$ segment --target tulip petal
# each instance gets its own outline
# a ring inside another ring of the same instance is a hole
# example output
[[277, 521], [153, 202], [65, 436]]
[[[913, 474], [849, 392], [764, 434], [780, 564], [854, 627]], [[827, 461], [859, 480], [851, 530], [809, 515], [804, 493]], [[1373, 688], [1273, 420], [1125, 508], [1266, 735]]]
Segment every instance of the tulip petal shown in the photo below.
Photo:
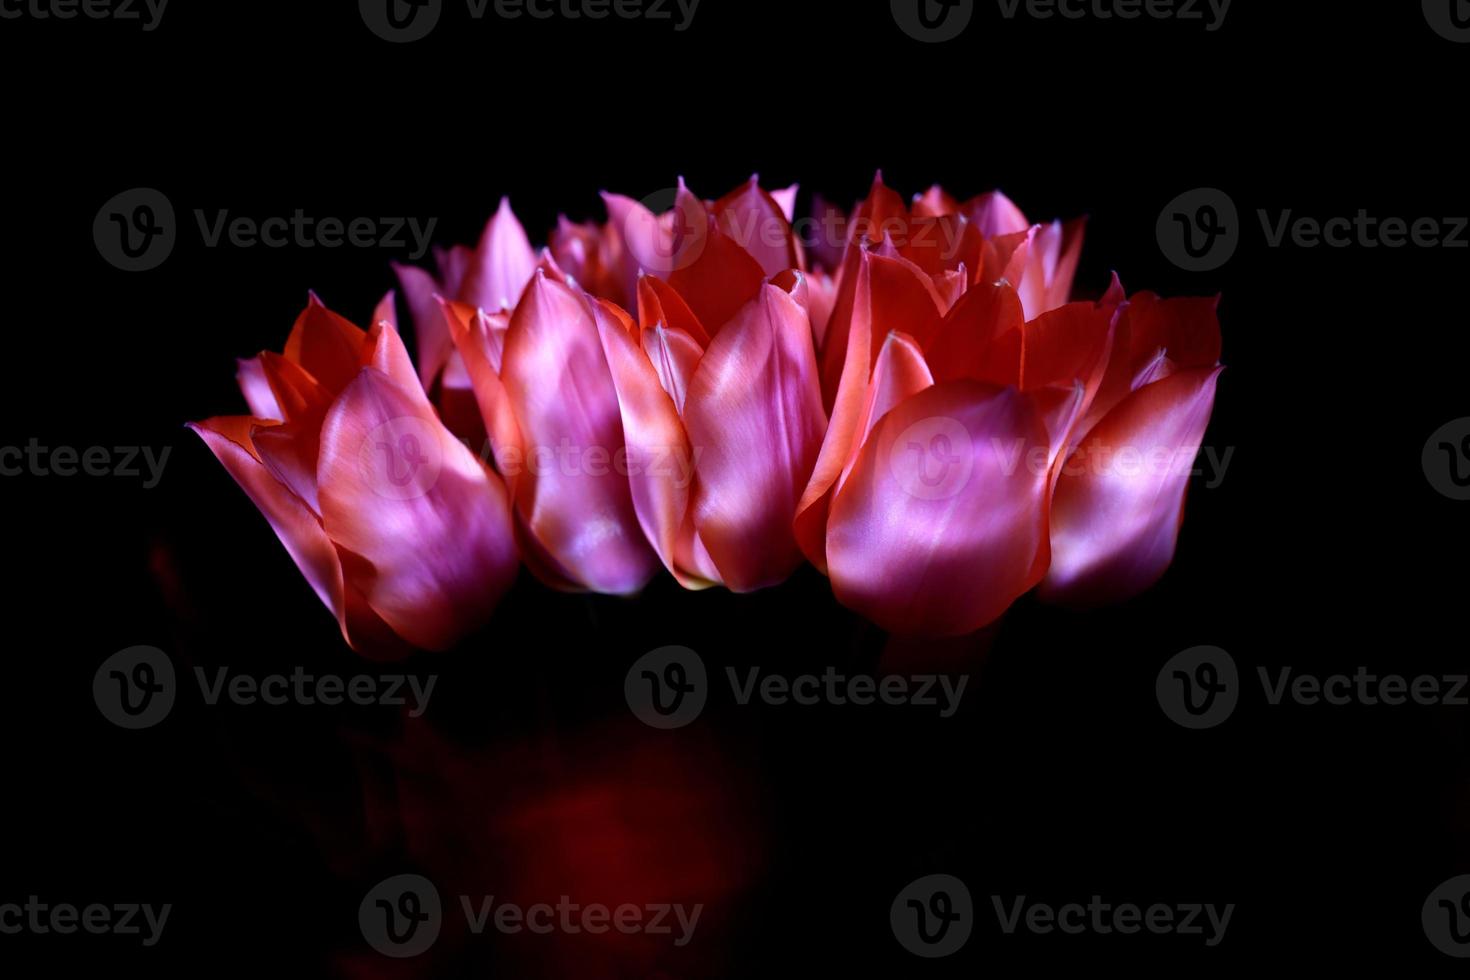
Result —
[[696, 529], [728, 588], [741, 593], [781, 582], [800, 564], [801, 556], [791, 527], [797, 504], [819, 452], [827, 420], [822, 408], [808, 316], [802, 306], [778, 287], [767, 285], [716, 335], [690, 383], [684, 418], [692, 447], [698, 455], [694, 515]]
[[[719, 221], [681, 183], [672, 215], [675, 223], [669, 252], [667, 282], [679, 293], [707, 331], [714, 335], [755, 296], [766, 276], [763, 266], [743, 246], [721, 229]], [[657, 268], [645, 266], [652, 273]]]
[[1031, 227], [1031, 223], [1017, 205], [1001, 192], [996, 190], [978, 196], [965, 203], [961, 211], [978, 226], [981, 233], [986, 239], [1025, 231]]
[[284, 357], [304, 369], [331, 393], [340, 392], [356, 375], [372, 351], [366, 333], [343, 317], [327, 309], [313, 292], [305, 310], [298, 316], [284, 348]]
[[800, 266], [796, 244], [790, 222], [781, 204], [759, 186], [758, 177], [753, 177], [714, 204], [713, 213], [719, 229], [757, 261], [767, 278]]
[[425, 649], [442, 650], [487, 620], [515, 577], [518, 562], [511, 529], [509, 505], [503, 485], [439, 421], [415, 380], [411, 390], [371, 366], [361, 371], [334, 403], [323, 426], [318, 477], [323, 529], [339, 547], [362, 559], [345, 569], [384, 621], [406, 641]]
[[1078, 605], [1090, 605], [1130, 598], [1158, 581], [1172, 560], [1181, 523], [1189, 473], [1212, 412], [1219, 366], [1184, 370], [1141, 388], [1125, 398], [1090, 432], [1063, 466], [1054, 497], [1052, 513], [1053, 563], [1041, 593], [1046, 599]]
[[537, 258], [523, 227], [512, 211], [508, 198], [502, 197], [497, 212], [486, 225], [456, 298], [465, 303], [494, 312], [514, 306], [536, 268]]
[[255, 418], [282, 420], [282, 412], [276, 400], [262, 367], [260, 357], [245, 359], [237, 359], [237, 381], [246, 402]]
[[581, 294], [538, 270], [516, 308], [507, 331], [501, 377], [524, 439], [527, 469], [516, 482], [516, 507], [531, 534], [570, 581], [598, 592], [622, 594], [638, 592], [656, 570], [657, 559], [640, 530], [627, 478], [613, 465], [625, 448], [617, 391], [605, 357], [595, 316]]
[[[641, 528], [665, 566], [685, 588], [703, 588], [713, 583], [707, 576], [687, 574], [679, 555], [681, 534], [692, 539], [693, 527], [689, 509], [693, 479], [693, 455], [678, 411], [653, 363], [621, 320], [622, 310], [600, 300], [595, 308], [602, 345], [617, 392], [627, 450], [626, 462], [633, 502]], [[644, 330], [645, 337], [659, 328]]]
[[372, 609], [357, 589], [345, 582], [340, 553], [326, 533], [317, 514], [272, 475], [252, 447], [252, 434], [277, 425], [274, 421], [247, 417], [219, 417], [188, 425], [201, 438], [265, 518], [318, 598], [336, 616], [345, 641], [356, 650], [376, 657], [402, 653], [402, 643]]
[[[453, 348], [448, 329], [439, 306], [440, 284], [423, 269], [393, 262], [393, 267], [406, 301], [413, 326], [421, 383], [426, 390], [430, 389], [443, 370]], [[442, 294], [453, 296], [446, 288]]]
[[1039, 580], [1046, 569], [1048, 472], [1032, 462], [1047, 450], [1047, 435], [1032, 399], [1012, 388], [998, 388], [971, 381], [951, 381], [924, 390], [885, 415], [866, 442], [846, 483], [833, 502], [827, 545], [830, 575], [837, 600], [891, 632], [936, 636], [961, 635], [985, 627]]

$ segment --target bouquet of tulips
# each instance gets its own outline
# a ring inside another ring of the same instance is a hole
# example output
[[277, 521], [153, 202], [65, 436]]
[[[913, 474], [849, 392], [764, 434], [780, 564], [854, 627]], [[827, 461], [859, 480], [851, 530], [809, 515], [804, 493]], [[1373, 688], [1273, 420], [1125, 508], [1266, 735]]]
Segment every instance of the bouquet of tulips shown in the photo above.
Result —
[[1189, 474], [1213, 408], [1221, 347], [1215, 299], [1126, 296], [1116, 276], [1099, 301], [1069, 302], [1084, 222], [1034, 224], [998, 191], [961, 203], [937, 187], [906, 202], [879, 178], [851, 213], [817, 203], [815, 215], [795, 217], [796, 188], [766, 191], [755, 178], [713, 202], [679, 188], [643, 201], [605, 194], [606, 223], [560, 223], [539, 255], [504, 200], [476, 246], [436, 251], [435, 269], [396, 268], [417, 351], [412, 360], [400, 338], [395, 294], [382, 299], [366, 332], [311, 298], [283, 348], [240, 362], [238, 379], [251, 415], [212, 418], [192, 426], [259, 508], [355, 649], [376, 656], [411, 648], [444, 649], [489, 618], [523, 563], [550, 588], [632, 595], [663, 568], [688, 590], [722, 586], [739, 593], [778, 585], [807, 560], [828, 576], [836, 599], [892, 633], [951, 637], [984, 628], [1033, 587], [1047, 600], [1086, 605], [1124, 599], [1152, 585], [1173, 559]]

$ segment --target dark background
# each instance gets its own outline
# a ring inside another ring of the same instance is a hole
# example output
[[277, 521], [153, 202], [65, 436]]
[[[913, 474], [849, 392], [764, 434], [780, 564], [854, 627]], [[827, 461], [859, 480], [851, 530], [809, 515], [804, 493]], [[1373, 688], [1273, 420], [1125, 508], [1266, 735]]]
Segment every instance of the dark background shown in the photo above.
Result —
[[[1005, 22], [985, 3], [961, 40], [927, 47], [899, 32], [886, 5], [704, 1], [688, 33], [642, 22], [467, 22], [458, 9], [426, 41], [394, 47], [368, 34], [353, 3], [268, 5], [173, 2], [155, 33], [120, 23], [0, 21], [0, 71], [6, 96], [4, 250], [9, 315], [0, 367], [0, 444], [174, 447], [158, 488], [119, 478], [4, 478], [7, 631], [0, 901], [173, 903], [159, 947], [122, 937], [0, 937], [0, 963], [135, 966], [168, 974], [727, 976], [814, 971], [916, 976], [1104, 963], [1211, 974], [1257, 964], [1399, 966], [1427, 976], [1457, 967], [1425, 941], [1418, 914], [1430, 889], [1470, 868], [1466, 708], [1266, 707], [1255, 684], [1222, 728], [1187, 733], [1159, 711], [1153, 681], [1165, 659], [1198, 643], [1224, 646], [1243, 669], [1464, 673], [1465, 510], [1427, 485], [1419, 455], [1431, 431], [1465, 413], [1464, 250], [1268, 249], [1254, 211], [1413, 218], [1467, 214], [1459, 107], [1469, 51], [1432, 33], [1417, 5], [1235, 3], [1221, 31], [1176, 22]], [[754, 596], [682, 593], [663, 576], [635, 601], [553, 594], [525, 574], [489, 627], [452, 653], [408, 663], [441, 679], [425, 719], [360, 709], [208, 709], [189, 698], [159, 728], [130, 734], [103, 721], [89, 695], [93, 671], [115, 649], [153, 643], [188, 669], [365, 671], [254, 509], [183, 422], [240, 410], [232, 359], [281, 345], [310, 288], [360, 323], [392, 280], [385, 251], [203, 248], [190, 212], [438, 217], [437, 242], [470, 242], [504, 193], [539, 244], [558, 213], [600, 219], [599, 188], [643, 196], [683, 175], [702, 196], [718, 196], [751, 173], [846, 203], [862, 194], [877, 167], [905, 195], [939, 181], [962, 197], [1000, 186], [1034, 218], [1091, 214], [1078, 291], [1097, 293], [1115, 268], [1130, 290], [1222, 294], [1225, 371], [1208, 443], [1237, 450], [1222, 487], [1192, 487], [1178, 558], [1162, 583], [1138, 601], [1079, 615], [1024, 601], [968, 655], [976, 675], [956, 718], [898, 709], [736, 707], [720, 696], [693, 728], [661, 736], [631, 722], [620, 693], [628, 663], [658, 645], [693, 646], [713, 669], [754, 663], [776, 671], [875, 670], [886, 639], [835, 604], [823, 578], [807, 568], [783, 588]], [[409, 965], [379, 961], [357, 935], [356, 906], [369, 885], [400, 870], [428, 873], [445, 892], [498, 893], [505, 878], [561, 889], [568, 873], [586, 894], [714, 895], [686, 951], [524, 937], [451, 938]], [[1209, 950], [1198, 937], [1000, 935], [988, 897], [1237, 904], [1224, 944]], [[888, 929], [888, 902], [913, 878], [941, 871], [966, 880], [980, 910], [976, 934], [954, 959], [928, 963], [903, 952]], [[1160, 254], [1153, 226], [1166, 201], [1200, 185], [1225, 189], [1242, 211], [1244, 242], [1222, 270], [1187, 274]], [[103, 262], [90, 236], [101, 203], [135, 185], [162, 189], [186, 226], [162, 268], [128, 275]]]

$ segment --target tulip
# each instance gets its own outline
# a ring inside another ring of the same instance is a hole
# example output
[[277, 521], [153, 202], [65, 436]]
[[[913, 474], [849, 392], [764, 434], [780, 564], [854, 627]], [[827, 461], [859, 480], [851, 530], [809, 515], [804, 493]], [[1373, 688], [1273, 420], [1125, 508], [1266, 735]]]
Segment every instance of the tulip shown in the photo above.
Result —
[[1061, 467], [1052, 507], [1052, 565], [1039, 593], [1044, 599], [1076, 605], [1091, 605], [1128, 599], [1156, 583], [1172, 561], [1183, 517], [1183, 507], [1190, 471], [1212, 413], [1220, 367], [1221, 337], [1217, 312], [1218, 298], [1162, 299], [1150, 292], [1133, 296], [1121, 315], [1114, 354], [1091, 409], [1079, 428], [1083, 434], [1073, 456]]
[[[807, 280], [785, 264], [800, 259], [783, 204], [753, 181], [709, 205], [680, 185], [673, 208], [660, 216], [630, 199], [606, 195], [613, 219], [603, 233], [640, 260], [631, 288], [638, 304], [638, 322], [614, 302], [586, 293], [548, 255], [512, 316], [498, 365], [489, 333], [463, 312], [452, 320], [454, 333], [499, 458], [558, 457], [554, 466], [508, 474], [528, 562], [542, 579], [556, 586], [622, 594], [637, 591], [661, 562], [687, 588], [718, 584], [745, 592], [778, 584], [802, 562], [790, 520], [817, 453], [826, 421], [820, 402]], [[612, 466], [565, 465], [561, 446], [586, 457], [589, 447]], [[753, 255], [741, 242], [757, 240], [767, 246]]]
[[267, 352], [241, 365], [240, 385], [254, 416], [216, 417], [190, 425], [261, 511], [321, 601], [332, 611], [349, 646], [374, 657], [399, 655], [414, 647], [441, 651], [486, 620], [516, 575], [517, 563], [506, 491], [499, 477], [450, 434], [432, 408], [395, 329], [381, 318], [369, 333], [326, 309], [314, 296], [293, 327], [282, 354]]
[[425, 389], [432, 392], [436, 381], [459, 393], [471, 387], [457, 354], [439, 304], [440, 298], [462, 303], [494, 313], [514, 307], [537, 265], [536, 254], [506, 197], [501, 199], [497, 213], [489, 220], [475, 249], [459, 246], [446, 250], [436, 250], [437, 275], [413, 266], [397, 264], [393, 266], [405, 296], [415, 330], [419, 375]]

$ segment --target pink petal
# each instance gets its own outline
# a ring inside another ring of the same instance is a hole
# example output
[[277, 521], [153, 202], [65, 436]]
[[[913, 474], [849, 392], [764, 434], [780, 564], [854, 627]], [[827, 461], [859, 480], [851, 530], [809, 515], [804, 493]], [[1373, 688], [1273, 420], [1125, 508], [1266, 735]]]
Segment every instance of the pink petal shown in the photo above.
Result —
[[487, 224], [456, 298], [471, 305], [493, 312], [512, 307], [517, 301], [536, 268], [537, 258], [521, 224], [512, 211], [508, 198], [502, 198], [497, 212]]
[[755, 259], [767, 278], [800, 266], [796, 244], [790, 223], [780, 203], [760, 187], [757, 177], [753, 178], [715, 203], [713, 213], [720, 230]]
[[268, 420], [244, 417], [219, 417], [188, 425], [202, 439], [266, 519], [316, 595], [337, 619], [345, 640], [357, 651], [374, 656], [403, 654], [402, 643], [372, 609], [356, 588], [345, 583], [339, 552], [326, 533], [317, 514], [273, 477], [252, 448], [252, 435], [277, 424]]
[[[627, 469], [634, 506], [643, 532], [666, 567], [687, 588], [701, 588], [712, 583], [710, 577], [686, 572], [687, 564], [679, 559], [681, 535], [692, 545], [693, 527], [689, 504], [692, 496], [693, 454], [677, 409], [639, 340], [622, 319], [626, 314], [613, 305], [600, 301], [595, 309], [602, 345], [617, 391], [627, 451]], [[644, 337], [661, 328], [648, 328]]]
[[448, 328], [439, 307], [439, 295], [453, 295], [424, 270], [413, 266], [394, 263], [393, 267], [403, 292], [413, 326], [421, 384], [429, 390], [441, 374], [453, 349]]
[[793, 184], [785, 188], [771, 191], [770, 196], [776, 201], [788, 223], [795, 221], [795, 210], [799, 188], [799, 184]]
[[1061, 306], [1069, 301], [1085, 230], [1085, 218], [1064, 224], [1060, 220], [1041, 227], [1031, 244], [1026, 268], [1018, 287], [1028, 320]]
[[1189, 472], [1212, 413], [1219, 367], [1186, 369], [1134, 391], [1107, 414], [1063, 465], [1052, 505], [1052, 565], [1041, 593], [1050, 600], [1083, 606], [1116, 601], [1138, 594], [1159, 579], [1172, 560], [1182, 519]]
[[246, 359], [238, 359], [236, 379], [246, 402], [254, 416], [259, 418], [281, 420], [282, 412], [271, 390], [269, 383], [261, 366], [260, 357]]
[[411, 389], [373, 367], [364, 369], [337, 399], [323, 426], [318, 474], [323, 528], [338, 546], [356, 557], [345, 569], [378, 614], [405, 640], [424, 649], [443, 650], [486, 621], [515, 577], [518, 564], [505, 488], [439, 421], [415, 380]]
[[1047, 449], [1047, 435], [1030, 396], [966, 380], [938, 384], [901, 403], [878, 423], [832, 507], [827, 546], [829, 572], [837, 599], [891, 632], [941, 636], [967, 634], [992, 622], [1038, 581], [1046, 569], [1048, 472], [1032, 462]]
[[513, 314], [506, 338], [501, 377], [524, 440], [526, 470], [516, 482], [516, 508], [532, 536], [569, 581], [595, 591], [622, 595], [639, 591], [656, 570], [657, 560], [641, 533], [626, 474], [618, 472], [617, 461], [626, 448], [617, 391], [603, 352], [598, 325], [587, 301], [571, 288], [538, 271]]
[[1001, 192], [997, 190], [982, 194], [965, 203], [961, 210], [978, 227], [985, 239], [1025, 231], [1032, 225], [1019, 207]]
[[698, 533], [727, 587], [742, 593], [781, 582], [800, 564], [801, 557], [792, 528], [796, 506], [817, 457], [827, 421], [822, 408], [809, 321], [805, 310], [787, 293], [769, 284], [715, 336], [690, 385], [683, 418], [693, 447], [698, 454], [694, 520]]

